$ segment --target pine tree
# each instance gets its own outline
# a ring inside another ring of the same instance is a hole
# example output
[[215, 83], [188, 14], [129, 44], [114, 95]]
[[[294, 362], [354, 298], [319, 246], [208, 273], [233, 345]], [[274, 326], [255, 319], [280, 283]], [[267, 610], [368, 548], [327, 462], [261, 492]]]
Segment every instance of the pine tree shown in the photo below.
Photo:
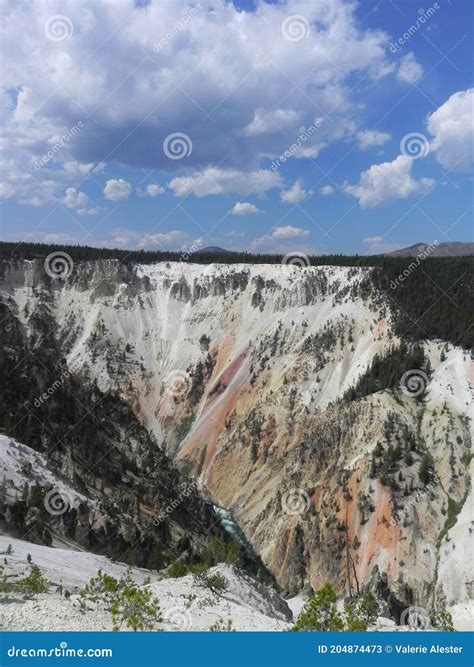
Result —
[[432, 459], [431, 455], [426, 451], [423, 455], [420, 465], [419, 472], [419, 477], [422, 482], [425, 486], [432, 480], [433, 469], [432, 464]]

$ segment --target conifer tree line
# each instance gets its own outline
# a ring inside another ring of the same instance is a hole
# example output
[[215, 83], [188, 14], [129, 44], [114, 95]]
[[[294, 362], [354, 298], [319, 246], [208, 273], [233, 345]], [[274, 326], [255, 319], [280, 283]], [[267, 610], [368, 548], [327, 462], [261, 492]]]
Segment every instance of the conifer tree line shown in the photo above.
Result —
[[[419, 263], [412, 257], [395, 257], [380, 255], [366, 256], [337, 254], [308, 257], [311, 266], [356, 266], [377, 268], [365, 284], [368, 291], [372, 283], [383, 293], [396, 317], [395, 326], [397, 335], [415, 341], [430, 339], [440, 339], [468, 349], [474, 348], [474, 257], [428, 257]], [[0, 259], [44, 259], [51, 253], [60, 251], [67, 252], [75, 262], [114, 259], [130, 267], [135, 265], [177, 261], [204, 264], [216, 263], [231, 264], [281, 264], [283, 255], [255, 254], [217, 249], [210, 252], [200, 251], [192, 254], [179, 252], [112, 249], [73, 245], [2, 242], [0, 246]]]
[[[348, 389], [344, 396], [344, 400], [349, 401], [361, 398], [385, 389], [400, 390], [400, 383], [404, 373], [419, 370], [424, 372], [429, 379], [431, 372], [430, 360], [425, 356], [422, 345], [407, 345], [403, 340], [399, 347], [394, 346], [383, 356], [376, 354], [370, 367], [359, 379], [356, 385]], [[421, 391], [418, 397], [422, 398]]]

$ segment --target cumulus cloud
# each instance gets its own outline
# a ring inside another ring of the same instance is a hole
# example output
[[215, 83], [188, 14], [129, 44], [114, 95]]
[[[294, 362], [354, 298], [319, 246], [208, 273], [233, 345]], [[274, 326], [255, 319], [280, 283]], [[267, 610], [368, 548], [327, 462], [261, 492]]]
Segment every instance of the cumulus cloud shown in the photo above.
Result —
[[424, 69], [416, 60], [415, 55], [411, 52], [401, 58], [397, 73], [397, 79], [408, 84], [415, 84], [423, 75]]
[[245, 215], [258, 214], [263, 212], [254, 205], [254, 204], [246, 202], [237, 202], [232, 209], [231, 213], [234, 215]]
[[286, 128], [296, 127], [295, 125], [301, 117], [301, 113], [290, 109], [277, 109], [273, 111], [257, 110], [253, 119], [244, 129], [244, 134], [251, 136], [255, 136], [279, 132]]
[[126, 180], [122, 179], [111, 179], [107, 181], [103, 190], [104, 197], [109, 200], [116, 201], [122, 201], [126, 200], [130, 196], [132, 189], [131, 185]]
[[83, 164], [77, 161], [69, 161], [64, 163], [63, 167], [65, 172], [73, 176], [80, 177], [82, 178], [90, 173], [94, 169], [94, 164], [92, 163]]
[[441, 106], [427, 118], [427, 127], [433, 138], [430, 148], [435, 153], [437, 161], [446, 168], [462, 171], [468, 169], [474, 160], [474, 125], [472, 112], [474, 101], [474, 87], [467, 90], [456, 92]]
[[79, 191], [72, 187], [67, 188], [64, 196], [61, 202], [68, 208], [75, 208], [84, 207], [88, 201], [88, 197], [86, 193]]
[[227, 169], [221, 169], [217, 167], [210, 167], [193, 174], [172, 179], [168, 185], [173, 191], [176, 196], [185, 196], [192, 194], [198, 197], [209, 195], [236, 194], [251, 194], [262, 195], [274, 188], [283, 187], [280, 175], [272, 171], [262, 169], [250, 172]]
[[276, 254], [286, 254], [290, 252], [297, 252], [304, 253], [308, 255], [315, 255], [320, 254], [319, 250], [309, 244], [302, 238], [276, 238], [272, 232], [253, 240], [245, 250], [252, 252]]
[[380, 132], [372, 130], [365, 130], [358, 133], [357, 136], [359, 148], [361, 150], [366, 150], [371, 147], [384, 145], [383, 144], [391, 139], [391, 134], [384, 132]]
[[422, 193], [434, 184], [433, 179], [423, 178], [417, 181], [411, 175], [413, 160], [400, 154], [394, 161], [373, 165], [361, 174], [359, 185], [345, 185], [344, 191], [357, 198], [361, 208], [366, 209], [385, 205], [395, 200], [404, 199], [413, 195]]
[[149, 248], [177, 249], [181, 245], [189, 241], [189, 236], [184, 232], [180, 230], [172, 230], [168, 232], [142, 235], [137, 244], [138, 247]]
[[137, 249], [139, 248], [158, 249], [167, 249], [174, 250], [178, 249], [184, 244], [191, 243], [190, 238], [187, 233], [181, 230], [172, 230], [165, 232], [153, 232], [145, 234], [141, 234], [133, 230], [124, 228], [114, 228], [112, 237], [102, 242], [108, 247], [125, 247]]
[[77, 214], [83, 216], [94, 216], [101, 212], [104, 209], [100, 207], [93, 207], [89, 208], [86, 207], [77, 209]]
[[324, 185], [326, 186], [321, 187], [320, 192], [323, 196], [329, 196], [333, 194], [335, 190], [334, 189], [333, 187], [329, 185]]
[[382, 240], [382, 237], [380, 236], [374, 236], [370, 237], [367, 237], [363, 239], [363, 243], [365, 244], [372, 245], [378, 243]]
[[165, 194], [166, 190], [161, 186], [157, 184], [148, 184], [145, 189], [144, 192], [145, 196], [147, 196], [151, 198], [154, 198], [160, 195]]
[[287, 226], [278, 226], [273, 230], [272, 235], [273, 239], [278, 239], [299, 238], [306, 237], [310, 235], [310, 231], [302, 228], [294, 227], [289, 225]]
[[[140, 2], [125, 0], [112, 4], [107, 0], [51, 0], [47, 2], [3, 3], [4, 20], [0, 29], [3, 48], [3, 83], [5, 91], [20, 91], [3, 105], [0, 112], [10, 138], [3, 154], [15, 162], [15, 169], [8, 171], [8, 195], [40, 205], [68, 187], [79, 187], [81, 174], [65, 171], [63, 163], [85, 164], [83, 178], [89, 177], [91, 164], [116, 162], [129, 167], [158, 168], [175, 172], [187, 168], [191, 176], [219, 163], [221, 169], [257, 172], [264, 157], [277, 158], [297, 139], [301, 128], [313, 125], [315, 110], [332, 118], [304, 141], [300, 157], [316, 155], [322, 148], [353, 131], [352, 119], [356, 90], [349, 90], [353, 76], [386, 76], [391, 69], [384, 52], [389, 36], [380, 30], [364, 29], [358, 20], [355, 3], [338, 0], [317, 3], [312, 0], [288, 0], [278, 3], [258, 2], [250, 11], [225, 0], [201, 0], [202, 9], [182, 23], [183, 2]], [[35, 191], [28, 178], [29, 169], [58, 145], [49, 162], [55, 187], [45, 195]], [[308, 37], [295, 45], [281, 34], [281, 22], [290, 14], [303, 14], [311, 26]], [[44, 24], [54, 13], [66, 15], [74, 27], [73, 37], [54, 44], [45, 37]], [[193, 151], [183, 160], [169, 160], [162, 147], [166, 136], [183, 131], [192, 139]], [[172, 39], [163, 39], [178, 24], [181, 29]], [[298, 81], [298, 87], [288, 96], [288, 82]], [[203, 113], [208, 113], [213, 122], [203, 122]], [[106, 49], [100, 47], [107, 37]]]
[[282, 202], [291, 204], [295, 204], [299, 203], [309, 196], [310, 193], [303, 188], [300, 181], [296, 181], [291, 188], [287, 190], [280, 193], [280, 198]]
[[380, 236], [365, 237], [362, 242], [366, 246], [363, 251], [368, 255], [380, 254], [389, 253], [400, 248], [398, 246], [391, 242], [384, 240], [384, 238]]

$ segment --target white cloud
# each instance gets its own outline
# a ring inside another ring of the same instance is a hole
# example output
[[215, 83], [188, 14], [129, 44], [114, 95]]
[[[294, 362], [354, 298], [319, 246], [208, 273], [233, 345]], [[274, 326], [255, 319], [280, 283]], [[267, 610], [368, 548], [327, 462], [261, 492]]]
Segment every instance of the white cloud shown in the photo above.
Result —
[[134, 249], [140, 248], [161, 249], [170, 249], [177, 250], [184, 244], [190, 244], [191, 240], [187, 233], [180, 230], [173, 230], [166, 232], [159, 232], [155, 233], [141, 234], [133, 230], [125, 228], [115, 228], [112, 233], [112, 237], [104, 241], [103, 244], [108, 247], [126, 247]]
[[155, 184], [148, 184], [145, 189], [145, 192], [146, 196], [153, 198], [158, 196], [159, 195], [165, 194], [166, 190], [162, 186]]
[[473, 161], [474, 131], [474, 125], [472, 112], [474, 101], [474, 87], [465, 91], [456, 92], [441, 106], [427, 118], [427, 126], [429, 131], [434, 137], [430, 147], [435, 154], [438, 162], [445, 168], [459, 170], [467, 170]]
[[309, 196], [310, 193], [303, 188], [300, 181], [296, 181], [291, 188], [287, 190], [280, 193], [280, 198], [282, 202], [292, 204], [296, 204], [302, 201]]
[[263, 212], [254, 205], [254, 204], [246, 202], [237, 202], [232, 209], [231, 213], [234, 215], [245, 215], [258, 214]]
[[372, 245], [378, 243], [382, 240], [382, 237], [380, 236], [375, 236], [371, 237], [367, 237], [363, 239], [363, 243], [365, 244]]
[[269, 170], [260, 170], [249, 172], [227, 169], [222, 169], [215, 167], [211, 167], [187, 176], [177, 177], [170, 181], [169, 186], [176, 196], [185, 196], [192, 194], [198, 197], [209, 195], [234, 194], [251, 194], [262, 195], [274, 188], [280, 188], [282, 184], [280, 175]]
[[397, 74], [397, 79], [408, 84], [415, 84], [423, 75], [424, 69], [416, 60], [415, 55], [411, 52], [401, 58]]
[[77, 161], [70, 161], [65, 163], [64, 163], [63, 167], [65, 172], [74, 176], [78, 176], [82, 178], [88, 174], [93, 170], [94, 165], [93, 163], [83, 164]]
[[77, 209], [77, 214], [83, 216], [94, 216], [101, 212], [104, 209], [100, 207], [93, 207], [89, 208], [86, 207]]
[[321, 187], [320, 192], [323, 196], [329, 196], [333, 194], [335, 190], [334, 189], [333, 187], [329, 185], [324, 185], [326, 186]]
[[88, 200], [88, 196], [84, 192], [78, 191], [75, 188], [71, 187], [67, 188], [64, 196], [61, 202], [68, 208], [78, 208], [83, 207], [87, 204]]
[[[8, 149], [2, 150], [2, 158], [0, 158], [0, 170], [4, 182], [0, 188], [0, 199], [4, 198], [15, 197], [20, 203], [31, 206], [42, 206], [56, 202], [66, 197], [66, 202], [72, 200], [64, 194], [69, 187], [77, 192], [89, 165], [83, 165], [78, 162], [72, 162], [66, 163], [59, 168], [53, 168], [49, 162], [39, 165], [29, 158], [23, 166], [21, 162], [22, 150], [25, 146], [20, 142], [16, 151], [15, 159], [7, 157]], [[10, 142], [6, 141], [5, 145], [8, 146]]]
[[287, 226], [278, 226], [273, 230], [272, 235], [273, 239], [278, 239], [299, 238], [306, 237], [310, 235], [310, 231], [301, 228], [295, 227], [289, 225]]
[[361, 208], [365, 209], [385, 205], [392, 201], [405, 198], [425, 191], [435, 182], [431, 179], [423, 178], [418, 181], [412, 178], [411, 172], [414, 161], [400, 154], [394, 161], [373, 165], [367, 170], [363, 171], [358, 185], [345, 185], [344, 191], [357, 198]]
[[253, 119], [244, 129], [244, 134], [251, 136], [280, 132], [286, 128], [296, 127], [295, 126], [302, 114], [290, 109], [277, 109], [273, 111], [258, 110]]
[[365, 130], [357, 133], [358, 143], [360, 150], [366, 150], [371, 147], [383, 145], [386, 142], [391, 139], [391, 135], [389, 133], [370, 130]]
[[228, 232], [227, 232], [225, 236], [231, 238], [242, 238], [246, 235], [242, 232], [240, 232], [234, 229], [233, 229]]
[[304, 242], [304, 239], [300, 238], [293, 239], [287, 238], [275, 238], [271, 232], [261, 237], [256, 238], [250, 243], [246, 249], [249, 252], [286, 254], [290, 252], [297, 252], [304, 253], [308, 255], [314, 255], [321, 254], [320, 251]]
[[0, 185], [0, 199], [7, 199], [13, 195], [15, 191], [15, 189], [13, 185], [9, 183], [5, 182], [1, 182]]
[[143, 235], [140, 239], [137, 244], [138, 247], [149, 248], [158, 247], [156, 248], [172, 249], [176, 249], [181, 245], [189, 241], [189, 236], [184, 232], [180, 230], [173, 230], [168, 232]]
[[109, 200], [116, 201], [122, 201], [128, 199], [131, 193], [132, 189], [131, 185], [123, 179], [111, 179], [107, 181], [105, 186], [103, 190], [104, 197]]
[[374, 236], [372, 237], [367, 237], [363, 239], [363, 243], [366, 247], [364, 250], [367, 255], [376, 255], [382, 254], [389, 253], [395, 250], [399, 249], [399, 246], [389, 241], [384, 240], [384, 238], [380, 236]]
[[[4, 89], [21, 91], [1, 105], [0, 115], [10, 138], [4, 155], [16, 165], [7, 175], [10, 187], [18, 176], [18, 189], [5, 191], [23, 201], [41, 205], [70, 187], [80, 188], [81, 176], [90, 177], [90, 165], [106, 160], [132, 168], [191, 169], [200, 173], [220, 163], [220, 169], [258, 172], [263, 157], [279, 157], [297, 140], [301, 127], [313, 125], [315, 107], [323, 118], [330, 114], [331, 122], [323, 123], [300, 147], [299, 157], [314, 156], [324, 147], [354, 132], [352, 116], [359, 92], [350, 85], [354, 75], [372, 82], [371, 74], [386, 75], [391, 70], [384, 51], [390, 37], [381, 30], [365, 29], [360, 22], [355, 3], [344, 0], [288, 0], [276, 3], [260, 2], [247, 11], [226, 0], [201, 0], [202, 8], [184, 23], [182, 19], [185, 2], [139, 2], [124, 0], [111, 4], [109, 0], [52, 0], [48, 2], [2, 3], [4, 20], [0, 27], [3, 50], [2, 71]], [[57, 189], [45, 195], [34, 190], [34, 184], [28, 177], [28, 170], [58, 144], [48, 166]], [[166, 135], [185, 130], [195, 147], [186, 162], [169, 160], [162, 149]], [[312, 27], [307, 38], [295, 44], [281, 36], [281, 21], [290, 14], [303, 14]], [[54, 44], [44, 35], [44, 24], [53, 13], [65, 14], [74, 26], [73, 37]], [[289, 95], [289, 82], [298, 82], [298, 87]], [[203, 111], [212, 115], [212, 122], [203, 122]], [[179, 34], [163, 40], [179, 24]], [[64, 163], [77, 166], [63, 168]]]

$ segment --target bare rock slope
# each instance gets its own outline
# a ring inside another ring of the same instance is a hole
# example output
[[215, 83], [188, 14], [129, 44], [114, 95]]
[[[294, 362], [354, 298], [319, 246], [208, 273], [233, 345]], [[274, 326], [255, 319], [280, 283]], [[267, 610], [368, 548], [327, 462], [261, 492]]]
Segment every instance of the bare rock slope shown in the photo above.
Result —
[[[428, 607], [462, 603], [472, 597], [472, 546], [469, 461], [472, 430], [472, 362], [464, 350], [437, 340], [421, 345], [427, 368], [368, 394], [348, 399], [348, 390], [364, 377], [374, 360], [388, 355], [403, 344], [394, 333], [391, 303], [372, 287], [370, 269], [333, 267], [296, 268], [292, 266], [160, 264], [128, 268], [114, 261], [80, 263], [65, 280], [48, 278], [38, 262], [11, 262], [6, 266], [3, 289], [13, 320], [32, 348], [42, 326], [53, 334], [59, 353], [74, 376], [105, 394], [116, 395], [154, 442], [217, 504], [230, 510], [251, 544], [288, 595], [331, 581], [342, 594], [371, 585], [386, 599], [395, 616], [409, 603]], [[154, 512], [152, 498], [145, 505]]]

